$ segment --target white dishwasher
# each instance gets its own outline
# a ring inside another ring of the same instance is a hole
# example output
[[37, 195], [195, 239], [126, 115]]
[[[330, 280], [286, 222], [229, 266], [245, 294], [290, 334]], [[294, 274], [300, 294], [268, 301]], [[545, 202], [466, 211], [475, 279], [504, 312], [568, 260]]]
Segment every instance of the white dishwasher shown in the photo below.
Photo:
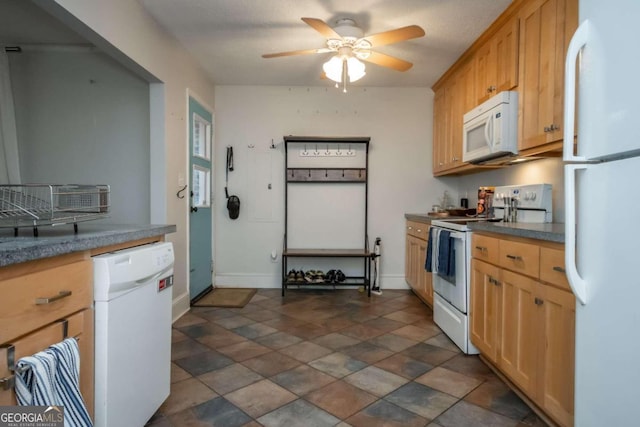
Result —
[[143, 427], [170, 393], [170, 371], [173, 267], [174, 259], [172, 243], [160, 242], [104, 254], [94, 257], [95, 345], [95, 427]]

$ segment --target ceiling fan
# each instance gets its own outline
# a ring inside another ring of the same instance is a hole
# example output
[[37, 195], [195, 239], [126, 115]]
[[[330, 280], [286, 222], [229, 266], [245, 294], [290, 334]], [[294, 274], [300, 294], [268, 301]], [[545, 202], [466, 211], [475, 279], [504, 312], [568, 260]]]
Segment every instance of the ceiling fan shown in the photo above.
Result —
[[267, 54], [262, 55], [263, 58], [271, 58], [298, 55], [334, 53], [333, 57], [323, 65], [324, 75], [337, 83], [336, 87], [342, 82], [346, 93], [346, 80], [353, 82], [365, 76], [365, 66], [360, 60], [401, 71], [405, 71], [411, 68], [413, 64], [407, 61], [374, 51], [372, 48], [396, 43], [407, 40], [424, 36], [425, 32], [420, 26], [413, 25], [371, 35], [365, 37], [363, 30], [357, 26], [354, 20], [347, 18], [339, 19], [333, 28], [320, 19], [302, 17], [303, 21], [327, 38], [326, 47], [315, 49], [300, 50]]

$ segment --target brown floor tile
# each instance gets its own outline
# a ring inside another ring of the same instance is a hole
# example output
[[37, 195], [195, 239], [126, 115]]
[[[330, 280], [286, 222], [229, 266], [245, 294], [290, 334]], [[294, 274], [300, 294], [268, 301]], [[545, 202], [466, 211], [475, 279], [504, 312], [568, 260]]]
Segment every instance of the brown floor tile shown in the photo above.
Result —
[[332, 350], [308, 341], [299, 343], [280, 350], [280, 352], [296, 359], [302, 362], [309, 362], [332, 353]]
[[334, 353], [315, 360], [308, 364], [313, 367], [337, 378], [341, 378], [366, 367], [366, 363], [352, 358], [342, 353]]
[[340, 333], [331, 333], [314, 339], [313, 342], [324, 347], [336, 350], [354, 345], [360, 342], [360, 340], [344, 335]]
[[312, 403], [339, 418], [344, 419], [366, 407], [375, 401], [376, 397], [354, 386], [343, 381], [337, 381], [309, 394], [305, 398]]
[[340, 331], [358, 323], [354, 321], [342, 316], [338, 316], [334, 317], [320, 321], [314, 321], [313, 323], [317, 324], [317, 325], [322, 327], [331, 332]]
[[250, 324], [255, 323], [255, 321], [244, 316], [236, 315], [236, 316], [215, 320], [216, 324], [221, 326], [226, 329], [233, 329]]
[[173, 323], [173, 327], [178, 329], [183, 327], [207, 322], [206, 320], [190, 312], [185, 314]]
[[376, 337], [385, 333], [386, 332], [382, 330], [365, 324], [357, 324], [350, 327], [344, 329], [339, 332], [344, 335], [345, 335], [364, 341]]
[[307, 365], [302, 365], [295, 368], [278, 374], [272, 377], [271, 380], [276, 383], [298, 395], [302, 396], [314, 390], [318, 389], [337, 380], [335, 378], [311, 367]]
[[380, 317], [375, 319], [368, 322], [367, 323], [368, 326], [373, 327], [387, 333], [395, 330], [405, 326], [405, 323], [383, 317]]
[[274, 351], [242, 362], [243, 365], [264, 376], [269, 377], [298, 366], [301, 362], [278, 352]]
[[480, 385], [482, 381], [444, 368], [436, 367], [415, 380], [417, 382], [423, 384], [440, 391], [447, 393], [456, 397], [461, 398]]
[[384, 396], [403, 385], [410, 380], [374, 366], [370, 366], [344, 378], [345, 381], [355, 386], [376, 396], [380, 397]]
[[197, 341], [213, 349], [216, 349], [229, 346], [235, 344], [248, 340], [244, 337], [229, 331], [223, 329], [223, 331], [212, 335], [208, 335], [197, 338]]
[[311, 323], [307, 323], [303, 325], [297, 326], [290, 328], [280, 329], [291, 334], [297, 336], [306, 340], [310, 340], [322, 336], [331, 332], [323, 327]]
[[371, 364], [379, 361], [391, 356], [394, 352], [384, 348], [375, 345], [367, 341], [365, 341], [353, 346], [341, 349], [340, 352], [353, 358]]
[[433, 368], [433, 366], [423, 362], [413, 359], [401, 354], [395, 354], [390, 357], [375, 363], [376, 366], [409, 379], [413, 379], [427, 372]]
[[428, 420], [402, 408], [384, 400], [379, 400], [346, 420], [350, 424], [344, 424], [355, 427], [423, 427], [428, 421]]
[[385, 400], [421, 416], [427, 419], [432, 420], [447, 410], [458, 401], [458, 399], [445, 393], [440, 392], [429, 387], [415, 382], [410, 382], [385, 397]]
[[230, 346], [219, 348], [217, 351], [231, 358], [236, 361], [242, 361], [267, 353], [272, 351], [272, 350], [264, 346], [258, 344], [251, 341], [244, 341]]
[[462, 351], [443, 333], [440, 334], [435, 336], [425, 341], [425, 343], [431, 345], [443, 348], [447, 350], [459, 353]]
[[210, 372], [202, 375], [198, 377], [199, 380], [217, 392], [218, 394], [223, 395], [258, 381], [264, 379], [261, 375], [238, 363], [237, 363], [216, 371]]
[[185, 380], [178, 382], [172, 384], [170, 395], [160, 408], [159, 412], [166, 415], [178, 412], [207, 401], [217, 396], [215, 392], [193, 377]]
[[327, 412], [308, 402], [302, 399], [298, 399], [263, 416], [258, 419], [260, 423], [266, 427], [279, 427], [288, 426], [293, 427], [297, 426], [304, 427], [329, 427], [334, 426], [341, 421]]
[[392, 333], [418, 342], [426, 340], [439, 334], [441, 334], [441, 330], [434, 324], [429, 327], [418, 327], [414, 325], [408, 325], [398, 329], [394, 330]]
[[385, 334], [369, 340], [372, 344], [382, 347], [386, 348], [394, 352], [398, 352], [404, 350], [417, 344], [417, 342], [406, 338], [396, 335], [389, 333], [391, 334]]
[[271, 334], [278, 332], [278, 330], [269, 326], [259, 323], [255, 323], [247, 325], [232, 329], [233, 332], [244, 337], [248, 339], [254, 339]]
[[459, 354], [443, 363], [441, 367], [457, 372], [461, 373], [467, 376], [483, 380], [489, 380], [497, 378], [490, 368], [481, 361], [478, 356], [466, 355], [460, 352]]
[[[250, 313], [246, 313], [244, 316], [257, 322], [262, 322], [276, 318], [281, 314], [271, 310], [261, 309]], [[257, 295], [253, 297], [255, 298], [257, 296]]]
[[392, 320], [398, 321], [406, 324], [410, 324], [418, 321], [423, 319], [425, 317], [422, 315], [412, 313], [408, 313], [401, 310], [402, 311], [397, 311], [384, 316], [386, 318]]
[[188, 378], [191, 378], [191, 374], [172, 362], [171, 365], [171, 383], [179, 382]]
[[456, 353], [437, 347], [422, 343], [419, 343], [403, 351], [402, 354], [417, 360], [436, 366], [456, 356]]
[[189, 337], [185, 334], [177, 329], [173, 328], [172, 330], [172, 334], [171, 338], [172, 344], [181, 341], [189, 339]]
[[187, 339], [172, 344], [171, 353], [171, 359], [174, 360], [179, 359], [210, 350], [209, 348], [191, 339]]
[[263, 380], [227, 394], [225, 398], [254, 418], [257, 418], [285, 404], [297, 399], [297, 396], [276, 384], [268, 380]]
[[514, 427], [518, 425], [519, 421], [511, 419], [463, 401], [458, 403], [435, 420], [438, 424], [444, 427], [475, 427], [479, 426], [506, 427]]
[[465, 397], [465, 401], [506, 416], [510, 418], [522, 420], [526, 417], [532, 414], [531, 409], [508, 387], [500, 380], [496, 379], [484, 382]]
[[255, 342], [273, 349], [281, 349], [298, 343], [302, 341], [302, 339], [293, 335], [282, 332], [277, 332], [272, 334], [260, 337], [254, 340]]

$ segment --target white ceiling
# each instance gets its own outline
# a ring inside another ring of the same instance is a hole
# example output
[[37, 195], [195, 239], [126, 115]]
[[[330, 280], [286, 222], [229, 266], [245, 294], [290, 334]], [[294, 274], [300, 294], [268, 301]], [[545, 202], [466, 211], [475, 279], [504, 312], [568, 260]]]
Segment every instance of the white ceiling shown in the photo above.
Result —
[[318, 86], [331, 85], [330, 80], [321, 80], [321, 65], [330, 58], [330, 54], [321, 54], [263, 59], [261, 54], [324, 47], [325, 38], [303, 22], [300, 17], [319, 18], [332, 26], [338, 18], [353, 18], [367, 35], [382, 32], [413, 24], [421, 26], [427, 32], [425, 37], [375, 49], [380, 52], [412, 62], [415, 66], [406, 72], [400, 72], [367, 63], [367, 75], [354, 85], [392, 87], [431, 86], [460, 55], [509, 4], [510, 0], [219, 0], [138, 0], [161, 25], [175, 36], [199, 61], [217, 85], [289, 85]]
[[[300, 17], [320, 18], [332, 26], [338, 18], [353, 18], [367, 35], [378, 33], [409, 25], [420, 25], [425, 31], [427, 36], [374, 49], [380, 52], [412, 62], [414, 66], [405, 73], [367, 63], [367, 75], [353, 85], [388, 87], [430, 87], [460, 55], [509, 4], [510, 0], [138, 0], [165, 29], [171, 33], [195, 56], [217, 85], [243, 85], [330, 86], [332, 82], [320, 78], [322, 63], [329, 59], [330, 54], [306, 55], [264, 59], [261, 54], [324, 47], [325, 38], [303, 22]], [[76, 44], [87, 42], [30, 1], [16, 0], [0, 0], [0, 44], [36, 44], [41, 43]]]

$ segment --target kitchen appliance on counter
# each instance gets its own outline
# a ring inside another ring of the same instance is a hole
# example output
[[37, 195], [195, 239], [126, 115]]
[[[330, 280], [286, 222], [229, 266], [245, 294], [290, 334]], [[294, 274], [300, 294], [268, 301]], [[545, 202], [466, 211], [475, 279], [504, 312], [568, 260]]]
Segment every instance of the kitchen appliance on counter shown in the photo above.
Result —
[[549, 184], [533, 184], [529, 185], [521, 185], [499, 186], [495, 188], [493, 207], [493, 216], [498, 219], [502, 218], [506, 222], [520, 222], [545, 223], [552, 222], [552, 186]]
[[463, 117], [463, 161], [473, 163], [479, 163], [507, 156], [512, 156], [518, 153], [517, 140], [518, 92], [513, 91], [505, 91], [497, 94], [467, 113]]
[[[597, 0], [579, 0], [579, 27], [570, 43], [565, 66], [564, 158], [565, 200], [565, 260], [568, 280], [576, 297], [575, 376], [575, 425], [582, 427], [635, 425], [637, 421], [640, 341], [638, 337], [640, 282], [638, 271], [638, 242], [640, 238], [637, 218], [640, 207], [637, 182], [640, 175], [640, 104], [635, 83], [640, 62], [637, 53], [637, 42], [640, 38], [640, 3], [636, 0], [618, 0], [605, 4]], [[577, 121], [577, 143], [574, 148], [574, 131]], [[623, 203], [624, 209], [613, 209]], [[576, 95], [576, 66], [578, 70]]]
[[[439, 272], [437, 267], [432, 269], [433, 275], [434, 303], [434, 321], [465, 354], [477, 354], [479, 350], [470, 342], [469, 323], [470, 269], [472, 249], [472, 233], [468, 226], [468, 222], [492, 220], [487, 218], [476, 217], [476, 218], [439, 219], [431, 221], [430, 242], [432, 262], [439, 257], [441, 236], [448, 239], [448, 246], [453, 249], [448, 252], [453, 258], [454, 270], [446, 273]], [[504, 201], [508, 195], [522, 198], [523, 202], [518, 208], [518, 215], [529, 222], [540, 223], [549, 222], [551, 218], [551, 186], [547, 184], [536, 184], [532, 185], [495, 187], [495, 195], [501, 194], [501, 201], [496, 200], [494, 206], [498, 205], [496, 219], [499, 219], [504, 209]]]

